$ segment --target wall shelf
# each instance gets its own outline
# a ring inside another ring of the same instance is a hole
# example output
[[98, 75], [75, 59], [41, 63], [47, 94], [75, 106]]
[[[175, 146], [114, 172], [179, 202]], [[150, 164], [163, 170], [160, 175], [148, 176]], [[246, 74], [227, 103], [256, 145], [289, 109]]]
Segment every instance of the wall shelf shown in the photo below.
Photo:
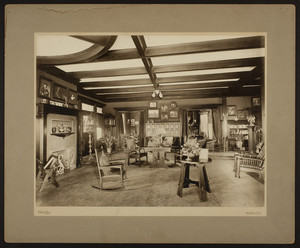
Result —
[[69, 132], [71, 133], [51, 133], [51, 135], [55, 135], [56, 136], [65, 138], [65, 137], [70, 135], [75, 133], [73, 132]]

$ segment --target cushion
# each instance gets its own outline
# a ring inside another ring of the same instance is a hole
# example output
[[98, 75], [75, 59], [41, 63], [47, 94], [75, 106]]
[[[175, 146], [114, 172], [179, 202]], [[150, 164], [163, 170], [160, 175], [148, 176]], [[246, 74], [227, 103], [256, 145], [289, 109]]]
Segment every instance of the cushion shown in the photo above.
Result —
[[132, 138], [128, 138], [126, 139], [127, 149], [132, 150], [136, 149], [135, 148], [135, 140]]

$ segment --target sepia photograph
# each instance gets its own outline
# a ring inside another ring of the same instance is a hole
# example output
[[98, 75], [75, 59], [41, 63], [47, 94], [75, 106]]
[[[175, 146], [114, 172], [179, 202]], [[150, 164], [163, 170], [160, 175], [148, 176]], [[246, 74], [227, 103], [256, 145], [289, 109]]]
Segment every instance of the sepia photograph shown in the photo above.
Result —
[[[268, 166], [265, 160], [267, 143], [265, 128], [265, 117], [267, 113], [264, 102], [266, 47], [263, 33], [181, 34], [172, 35], [150, 34], [112, 34], [90, 33], [62, 34], [43, 33], [35, 35], [36, 78], [52, 77], [55, 82], [53, 100], [46, 104], [41, 94], [37, 94], [36, 103], [43, 114], [36, 117], [36, 133], [40, 134], [36, 140], [36, 207], [71, 207], [75, 206], [100, 207], [219, 207], [261, 208], [260, 215], [266, 215], [266, 173]], [[67, 91], [72, 94], [68, 105], [56, 106], [56, 102], [64, 101]], [[254, 97], [262, 99], [261, 107], [252, 111]], [[155, 119], [156, 129], [146, 129], [150, 119]], [[115, 119], [116, 126], [106, 126], [107, 118]], [[171, 130], [166, 130], [164, 122], [173, 119]], [[248, 109], [255, 118], [251, 126], [248, 120]], [[226, 116], [237, 116], [238, 120], [228, 120]], [[122, 56], [110, 56], [121, 52]], [[188, 120], [186, 116], [192, 116], [192, 121]], [[95, 108], [102, 108], [99, 114]], [[211, 47], [204, 51], [202, 47]], [[247, 110], [236, 110], [243, 107]], [[147, 52], [147, 58], [142, 57]]]
[[274, 5], [237, 4], [215, 5], [98, 4], [80, 5], [66, 4], [24, 5], [6, 5], [5, 12], [5, 121], [4, 240], [9, 243], [144, 243], [198, 244], [243, 243], [249, 244], [294, 243], [295, 223], [295, 130], [295, 9], [290, 4]]

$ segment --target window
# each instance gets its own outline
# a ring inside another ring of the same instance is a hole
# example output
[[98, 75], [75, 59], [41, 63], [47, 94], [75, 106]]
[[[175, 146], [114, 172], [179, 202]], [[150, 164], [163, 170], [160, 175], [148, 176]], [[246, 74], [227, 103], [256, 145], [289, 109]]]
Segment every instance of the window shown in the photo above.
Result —
[[82, 110], [92, 112], [94, 111], [94, 106], [89, 104], [83, 103], [82, 104]]

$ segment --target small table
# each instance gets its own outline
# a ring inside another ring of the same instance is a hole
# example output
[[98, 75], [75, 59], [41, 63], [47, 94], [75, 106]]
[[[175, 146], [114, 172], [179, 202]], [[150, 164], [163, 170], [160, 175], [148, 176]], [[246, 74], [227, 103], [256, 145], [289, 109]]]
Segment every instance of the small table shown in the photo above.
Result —
[[[185, 160], [179, 160], [179, 161], [181, 165], [181, 170], [179, 179], [177, 195], [182, 198], [182, 189], [185, 188], [189, 187], [189, 184], [194, 184], [198, 186], [199, 190], [199, 195], [200, 201], [207, 201], [207, 196], [206, 192], [211, 192], [208, 179], [205, 165], [208, 163], [211, 163], [211, 159], [207, 160], [201, 160], [198, 162], [189, 161]], [[189, 178], [190, 165], [196, 166], [200, 169], [199, 172], [199, 181], [194, 181]]]
[[[155, 157], [157, 157], [159, 161], [160, 166], [161, 165], [164, 165], [165, 159], [165, 153], [167, 152], [171, 152], [171, 147], [144, 147], [144, 149], [147, 153], [149, 152], [153, 152]], [[157, 161], [156, 161], [153, 163], [157, 164]]]

